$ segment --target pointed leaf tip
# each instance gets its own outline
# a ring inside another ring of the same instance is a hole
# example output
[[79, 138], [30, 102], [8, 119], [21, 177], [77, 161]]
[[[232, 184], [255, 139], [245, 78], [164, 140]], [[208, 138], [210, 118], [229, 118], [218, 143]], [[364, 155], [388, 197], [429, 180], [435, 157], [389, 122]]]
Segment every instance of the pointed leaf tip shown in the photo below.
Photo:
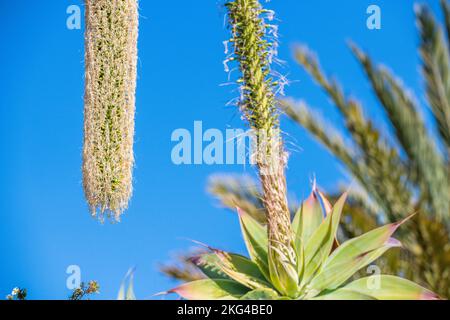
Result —
[[440, 298], [436, 294], [426, 289], [411, 281], [399, 277], [387, 275], [375, 275], [356, 280], [338, 290], [350, 290], [371, 296], [377, 299], [382, 300], [435, 300]]
[[419, 213], [417, 212], [415, 212], [411, 214], [406, 217], [400, 221], [396, 223], [400, 225], [403, 224], [413, 218]]
[[325, 196], [322, 192], [318, 190], [317, 192], [319, 196], [321, 201], [322, 201], [322, 204], [324, 207], [326, 215], [328, 215], [332, 210], [332, 206], [328, 199]]
[[248, 216], [250, 215], [244, 210], [239, 207], [236, 207], [237, 212], [239, 217]]
[[390, 238], [386, 241], [385, 245], [390, 248], [399, 247], [403, 247], [402, 243], [397, 239], [393, 238]]
[[441, 300], [443, 299], [436, 294], [432, 292], [426, 292], [421, 295], [420, 300]]
[[196, 256], [189, 257], [187, 260], [191, 263], [195, 265], [198, 265], [201, 259], [201, 256], [200, 255], [196, 255]]

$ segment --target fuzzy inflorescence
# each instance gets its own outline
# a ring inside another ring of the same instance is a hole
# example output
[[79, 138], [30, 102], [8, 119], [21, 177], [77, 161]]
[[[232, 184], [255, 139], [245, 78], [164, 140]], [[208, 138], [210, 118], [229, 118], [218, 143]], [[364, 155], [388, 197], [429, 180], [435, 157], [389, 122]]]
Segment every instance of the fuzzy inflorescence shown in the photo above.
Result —
[[[239, 86], [240, 94], [238, 105], [243, 117], [253, 131], [258, 146], [253, 156], [257, 165], [264, 193], [264, 202], [268, 215], [268, 232], [270, 243], [270, 250], [274, 263], [271, 267], [271, 272], [274, 276], [295, 279], [297, 260], [293, 246], [292, 235], [290, 224], [290, 214], [287, 201], [285, 174], [286, 157], [283, 147], [279, 127], [279, 117], [276, 99], [276, 94], [283, 89], [284, 82], [283, 77], [279, 78], [271, 68], [272, 61], [276, 60], [278, 31], [277, 26], [271, 23], [274, 18], [274, 12], [263, 8], [258, 0], [236, 0], [225, 3], [228, 10], [228, 21], [232, 35], [230, 40], [225, 42], [227, 55], [225, 62], [225, 69], [229, 72], [229, 63], [236, 62], [241, 75], [237, 82]], [[285, 291], [295, 291], [296, 282], [279, 289]]]
[[123, 210], [127, 208], [132, 192], [132, 172], [134, 160], [133, 151], [135, 100], [137, 53], [138, 21], [138, 7], [137, 0], [86, 0], [85, 62], [84, 133], [83, 164], [83, 185], [86, 198], [93, 215], [99, 214], [102, 220], [105, 213], [118, 220]]
[[227, 48], [232, 50], [225, 60], [225, 69], [228, 70], [228, 62], [237, 61], [242, 76], [239, 80], [241, 96], [239, 102], [240, 110], [252, 129], [270, 131], [278, 127], [278, 116], [275, 101], [275, 94], [277, 83], [272, 76], [271, 63], [276, 55], [277, 43], [277, 25], [268, 24], [267, 20], [273, 20], [273, 12], [262, 8], [258, 0], [238, 0], [225, 3], [228, 9], [229, 24], [232, 32], [232, 38], [226, 42]]

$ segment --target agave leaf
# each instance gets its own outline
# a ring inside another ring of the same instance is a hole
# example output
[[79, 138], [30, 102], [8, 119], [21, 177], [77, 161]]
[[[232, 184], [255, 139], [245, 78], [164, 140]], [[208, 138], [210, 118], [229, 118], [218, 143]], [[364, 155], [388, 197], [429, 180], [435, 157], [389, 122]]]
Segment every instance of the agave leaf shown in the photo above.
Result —
[[[123, 279], [120, 286], [117, 298], [117, 300], [136, 300], [136, 298], [134, 292], [133, 280], [135, 269], [136, 268], [130, 268]], [[128, 286], [127, 288], [127, 284], [128, 282]]]
[[118, 295], [117, 296], [117, 300], [125, 300], [125, 288], [121, 286], [119, 289]]
[[125, 298], [125, 300], [136, 300], [136, 297], [134, 291], [134, 283], [133, 279], [134, 277], [134, 273], [133, 273], [130, 275], [129, 284]]
[[401, 246], [400, 242], [390, 237], [400, 225], [407, 221], [411, 216], [399, 222], [391, 224], [378, 228], [351, 240], [347, 241], [334, 251], [332, 255], [325, 262], [320, 272], [312, 281], [310, 285], [317, 293], [325, 289], [335, 289], [359, 270], [377, 259], [389, 249], [393, 247]]
[[313, 190], [307, 200], [304, 201], [297, 211], [292, 222], [292, 227], [295, 237], [294, 244], [296, 249], [298, 260], [298, 273], [300, 278], [302, 278], [304, 271], [304, 245], [309, 239], [314, 232], [321, 224], [327, 214], [331, 213], [332, 206], [322, 193], [318, 190], [314, 184]]
[[305, 249], [305, 272], [302, 281], [303, 284], [308, 283], [311, 278], [326, 260], [332, 248], [338, 227], [342, 210], [348, 193], [344, 193], [335, 204], [331, 212], [313, 234], [307, 243]]
[[205, 253], [207, 254], [202, 254], [194, 257], [189, 260], [203, 272], [208, 278], [213, 279], [226, 279], [230, 280], [230, 278], [223, 272], [219, 266], [219, 258], [216, 254], [212, 253]]
[[252, 261], [256, 263], [266, 279], [270, 281], [270, 276], [268, 264], [268, 241], [266, 228], [260, 224], [249, 215], [241, 209], [237, 208], [239, 216], [241, 228], [243, 236], [247, 249]]
[[325, 211], [326, 215], [330, 214], [332, 210], [332, 206], [328, 199], [325, 196], [320, 190], [317, 190], [317, 192], [319, 196]]
[[302, 212], [305, 205], [305, 200], [298, 208], [296, 212], [292, 221], [292, 231], [293, 229], [295, 239], [294, 240], [296, 248], [297, 248], [301, 247], [302, 241], [301, 239], [302, 235], [302, 227], [303, 229], [302, 222]]
[[[332, 206], [328, 199], [325, 196], [320, 190], [317, 190], [317, 193], [319, 197], [324, 210], [325, 210], [325, 214], [326, 216], [330, 214], [332, 211]], [[333, 245], [333, 250], [339, 246], [340, 245], [336, 234]]]
[[376, 299], [372, 297], [355, 291], [347, 290], [336, 290], [313, 298], [310, 300], [376, 300]]
[[182, 297], [189, 300], [237, 300], [248, 292], [249, 289], [238, 283], [232, 280], [216, 279], [203, 279], [201, 280], [194, 281], [183, 284], [178, 287], [171, 290], [167, 293], [176, 293]]
[[401, 225], [411, 218], [413, 216], [410, 216], [401, 221], [380, 227], [343, 243], [339, 248], [335, 250], [325, 263], [324, 268], [331, 268], [336, 265], [351, 261], [355, 258], [363, 254], [379, 248], [385, 245], [388, 245], [392, 235], [398, 228]]
[[377, 259], [389, 249], [393, 247], [400, 246], [400, 244], [397, 240], [393, 239], [379, 248], [365, 253], [348, 261], [343, 262], [338, 264], [334, 264], [324, 267], [317, 276], [313, 278], [310, 284], [311, 290], [309, 294], [313, 296], [326, 289], [330, 290], [338, 288], [343, 283], [347, 280], [359, 270]]
[[259, 289], [271, 287], [271, 286], [266, 280], [264, 276], [258, 268], [257, 264], [243, 256], [235, 254], [225, 252], [218, 250], [214, 250], [216, 255], [218, 259], [217, 264], [221, 271], [234, 280], [238, 282], [251, 289]]
[[371, 296], [379, 300], [436, 300], [440, 298], [434, 293], [422, 287], [411, 281], [394, 276], [386, 275], [373, 275], [373, 276], [362, 278], [352, 282], [341, 289], [336, 290], [338, 291], [343, 290], [348, 290], [360, 293], [361, 294]]
[[[293, 265], [292, 260], [284, 253], [274, 246], [269, 247], [269, 267], [271, 279], [271, 282], [276, 289], [283, 294], [291, 297], [295, 297], [298, 293], [299, 286], [299, 282], [298, 265]], [[299, 261], [296, 257], [294, 261]]]
[[304, 206], [304, 202], [298, 209], [296, 213], [292, 222], [292, 229], [294, 233], [294, 247], [296, 251], [298, 259], [297, 269], [299, 277], [300, 279], [303, 274], [304, 268], [304, 249], [303, 242], [301, 238], [302, 230], [302, 211]]
[[275, 300], [280, 299], [280, 297], [277, 292], [271, 289], [267, 288], [263, 289], [256, 289], [249, 292], [240, 298], [240, 300]]
[[295, 216], [292, 224], [295, 236], [295, 241], [296, 247], [300, 248], [300, 243], [307, 243], [311, 236], [316, 230], [320, 225], [324, 219], [322, 207], [317, 195], [315, 188], [314, 188], [307, 200], [304, 201]]
[[305, 262], [304, 264], [305, 259], [304, 248], [302, 243], [298, 244], [299, 247], [298, 248], [296, 243], [295, 245], [295, 249], [297, 254], [297, 271], [299, 279], [301, 279], [303, 276], [305, 268]]

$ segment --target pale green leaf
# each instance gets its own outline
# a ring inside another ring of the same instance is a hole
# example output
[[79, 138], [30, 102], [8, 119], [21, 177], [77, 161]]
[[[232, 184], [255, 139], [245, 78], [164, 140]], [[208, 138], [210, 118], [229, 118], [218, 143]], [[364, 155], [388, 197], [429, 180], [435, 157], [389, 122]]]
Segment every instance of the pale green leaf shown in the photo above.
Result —
[[342, 211], [347, 195], [347, 193], [344, 193], [335, 204], [331, 212], [313, 234], [307, 243], [305, 249], [305, 272], [301, 283], [307, 283], [325, 261], [330, 253], [334, 242]]
[[220, 261], [216, 254], [212, 253], [208, 253], [193, 257], [189, 260], [196, 265], [208, 278], [213, 279], [230, 279], [221, 269], [219, 265]]
[[313, 295], [317, 294], [324, 290], [332, 290], [337, 288], [345, 282], [359, 270], [368, 265], [385, 253], [389, 249], [395, 246], [398, 246], [398, 242], [393, 241], [377, 249], [365, 253], [353, 258], [354, 259], [337, 264], [333, 264], [329, 266], [325, 266], [316, 277], [314, 277], [309, 285], [311, 287], [311, 291]]
[[[134, 268], [130, 268], [125, 276], [122, 281], [119, 290], [117, 298], [117, 300], [136, 300], [136, 299], [133, 288], [133, 278], [135, 269]], [[128, 283], [128, 288], [127, 286]]]
[[234, 280], [244, 285], [249, 288], [253, 289], [266, 288], [271, 286], [266, 280], [264, 276], [259, 269], [257, 264], [243, 256], [226, 252], [215, 250], [215, 254], [218, 256], [217, 265], [221, 271]]
[[345, 290], [349, 290], [373, 297], [380, 300], [435, 300], [440, 298], [436, 294], [426, 289], [411, 281], [394, 276], [386, 275], [372, 275], [374, 276], [367, 277], [354, 281], [343, 288]]
[[390, 240], [392, 235], [398, 228], [401, 225], [411, 218], [411, 216], [401, 221], [383, 226], [368, 232], [360, 236], [347, 241], [337, 248], [327, 260], [324, 267], [330, 267], [350, 261], [363, 254], [379, 248], [385, 245]]
[[317, 196], [316, 190], [313, 190], [311, 194], [308, 199], [303, 202], [294, 219], [292, 224], [295, 237], [295, 241], [296, 247], [300, 248], [300, 243], [307, 243], [311, 236], [316, 230], [320, 225], [324, 219], [324, 216], [321, 204]]
[[[299, 281], [298, 266], [293, 264], [291, 259], [284, 253], [274, 246], [269, 247], [269, 268], [270, 272], [271, 282], [276, 289], [283, 294], [290, 297], [294, 297], [297, 295], [299, 287]], [[294, 261], [298, 261], [297, 257]]]
[[234, 300], [238, 299], [244, 295], [249, 291], [247, 288], [236, 282], [231, 280], [215, 279], [204, 279], [202, 280], [198, 280], [186, 283], [176, 288], [169, 291], [169, 293], [176, 293], [182, 297], [189, 300]]
[[133, 280], [134, 278], [134, 274], [133, 272], [130, 276], [128, 288], [126, 293], [125, 300], [136, 300], [136, 297], [134, 291], [134, 284]]
[[376, 300], [376, 299], [370, 296], [357, 292], [349, 290], [336, 290], [313, 298], [309, 300]]
[[238, 208], [240, 223], [243, 236], [248, 252], [253, 262], [255, 262], [267, 280], [270, 280], [270, 276], [268, 264], [268, 244], [267, 231], [265, 227], [260, 224], [244, 211]]
[[271, 289], [265, 288], [267, 289], [259, 289], [253, 290], [249, 292], [240, 298], [240, 300], [275, 300], [280, 299], [280, 297], [277, 292]]

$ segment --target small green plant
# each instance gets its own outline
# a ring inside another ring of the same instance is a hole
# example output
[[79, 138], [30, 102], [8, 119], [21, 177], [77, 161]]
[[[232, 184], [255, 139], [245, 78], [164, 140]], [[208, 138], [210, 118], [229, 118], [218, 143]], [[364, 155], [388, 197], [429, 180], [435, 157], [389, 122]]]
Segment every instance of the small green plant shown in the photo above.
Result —
[[193, 300], [202, 299], [283, 300], [297, 299], [304, 300], [323, 300], [372, 299], [376, 300], [403, 299], [440, 299], [436, 294], [408, 280], [399, 277], [387, 275], [374, 275], [349, 282], [350, 278], [358, 271], [370, 264], [390, 249], [401, 246], [400, 242], [392, 237], [397, 228], [409, 219], [383, 226], [340, 244], [335, 240], [341, 215], [347, 195], [343, 194], [333, 207], [315, 186], [311, 195], [301, 206], [295, 215], [291, 225], [294, 235], [294, 246], [299, 268], [295, 269], [297, 291], [287, 293], [279, 288], [286, 287], [281, 282], [285, 280], [270, 273], [269, 260], [269, 241], [266, 228], [245, 212], [238, 209], [242, 233], [250, 258], [240, 255], [209, 248], [209, 252], [192, 258], [191, 261], [206, 275], [205, 279], [188, 282], [168, 292], [178, 294], [184, 298]]
[[[73, 290], [71, 294], [68, 298], [70, 300], [81, 300], [85, 299], [89, 300], [89, 296], [93, 294], [98, 294], [100, 287], [97, 281], [89, 281], [86, 285], [83, 281], [79, 287]], [[7, 300], [26, 300], [27, 294], [27, 289], [23, 288], [15, 287], [10, 294], [9, 293], [6, 297]]]
[[133, 281], [134, 275], [134, 268], [130, 268], [127, 273], [123, 279], [118, 293], [117, 300], [136, 300], [136, 297], [134, 291], [134, 285]]
[[85, 299], [89, 300], [89, 296], [99, 293], [100, 287], [97, 281], [88, 281], [87, 285], [83, 282], [81, 283], [79, 288], [74, 289], [72, 293], [69, 297], [69, 300], [81, 300]]
[[86, 198], [93, 216], [98, 215], [102, 220], [105, 212], [117, 220], [127, 207], [132, 191], [132, 172], [134, 160], [133, 151], [136, 77], [138, 22], [138, 6], [136, 0], [111, 1], [107, 0], [86, 0], [85, 66], [84, 131], [83, 166], [83, 185]]
[[27, 293], [27, 289], [23, 288], [15, 287], [10, 294], [9, 293], [6, 297], [7, 300], [26, 300]]

